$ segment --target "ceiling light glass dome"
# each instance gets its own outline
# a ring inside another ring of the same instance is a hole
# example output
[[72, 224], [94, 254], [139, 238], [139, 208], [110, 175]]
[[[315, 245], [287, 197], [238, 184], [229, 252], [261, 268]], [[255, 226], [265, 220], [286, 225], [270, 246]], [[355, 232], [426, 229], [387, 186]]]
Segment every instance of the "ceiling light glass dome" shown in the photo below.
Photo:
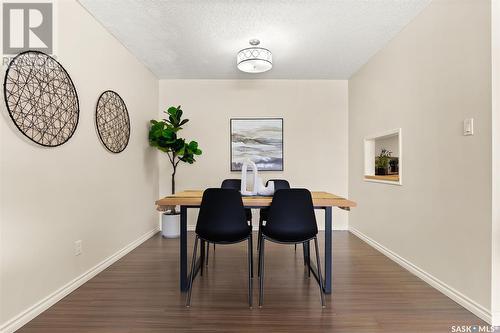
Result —
[[259, 47], [260, 41], [256, 39], [252, 39], [250, 42], [251, 47], [240, 50], [237, 55], [237, 65], [238, 69], [244, 72], [249, 73], [262, 73], [268, 71], [272, 68], [272, 52], [265, 48]]

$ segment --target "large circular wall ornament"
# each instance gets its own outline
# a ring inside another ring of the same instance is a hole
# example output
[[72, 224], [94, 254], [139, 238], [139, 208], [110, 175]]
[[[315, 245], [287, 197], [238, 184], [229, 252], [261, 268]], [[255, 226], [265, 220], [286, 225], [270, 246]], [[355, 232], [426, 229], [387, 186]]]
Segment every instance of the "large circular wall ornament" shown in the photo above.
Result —
[[71, 138], [77, 128], [79, 116], [79, 102], [75, 87], [69, 75], [60, 63], [48, 55], [38, 51], [27, 51], [19, 54], [10, 62], [5, 75], [4, 84], [4, 98], [10, 116], [16, 126], [24, 135], [37, 144], [48, 147], [55, 147], [63, 144]]
[[119, 153], [123, 151], [128, 144], [130, 135], [130, 121], [126, 105], [120, 96], [115, 91], [108, 90], [101, 94], [98, 100], [96, 108], [96, 121], [97, 131], [102, 142], [108, 150], [114, 153]]

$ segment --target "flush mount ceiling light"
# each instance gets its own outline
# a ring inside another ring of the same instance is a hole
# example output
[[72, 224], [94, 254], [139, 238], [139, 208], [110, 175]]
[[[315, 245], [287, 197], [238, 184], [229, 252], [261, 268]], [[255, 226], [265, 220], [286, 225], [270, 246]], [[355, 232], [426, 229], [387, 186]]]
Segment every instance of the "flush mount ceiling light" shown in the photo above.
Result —
[[257, 39], [253, 39], [249, 41], [251, 47], [240, 50], [237, 55], [237, 66], [240, 71], [248, 73], [262, 73], [268, 71], [272, 68], [272, 54], [267, 48], [257, 47], [261, 42]]

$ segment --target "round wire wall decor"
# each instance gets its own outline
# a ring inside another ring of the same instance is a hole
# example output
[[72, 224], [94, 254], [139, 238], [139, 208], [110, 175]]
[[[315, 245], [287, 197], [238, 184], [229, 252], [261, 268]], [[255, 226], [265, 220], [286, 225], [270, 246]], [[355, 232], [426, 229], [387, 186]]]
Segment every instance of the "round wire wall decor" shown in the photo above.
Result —
[[110, 151], [114, 153], [120, 153], [127, 147], [130, 136], [130, 121], [126, 105], [120, 95], [113, 91], [107, 90], [101, 94], [97, 102], [96, 111], [96, 126], [99, 137], [104, 146]]
[[61, 64], [49, 55], [38, 51], [26, 51], [17, 55], [10, 63], [7, 69], [4, 80], [4, 98], [10, 117], [20, 132], [32, 141], [40, 145], [48, 147], [55, 147], [63, 144], [71, 138], [77, 128], [79, 116], [79, 102], [75, 87], [69, 75]]

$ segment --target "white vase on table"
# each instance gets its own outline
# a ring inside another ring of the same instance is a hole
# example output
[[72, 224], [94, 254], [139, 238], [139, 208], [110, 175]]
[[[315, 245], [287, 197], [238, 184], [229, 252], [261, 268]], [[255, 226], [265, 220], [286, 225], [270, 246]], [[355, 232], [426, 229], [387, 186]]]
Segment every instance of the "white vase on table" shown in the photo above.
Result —
[[[259, 177], [258, 176], [258, 172], [257, 167], [255, 163], [249, 159], [247, 159], [243, 162], [241, 172], [241, 186], [240, 191], [242, 195], [257, 195]], [[247, 171], [249, 166], [250, 166], [253, 172], [253, 174], [254, 180], [252, 189], [250, 190], [247, 189]]]
[[258, 195], [267, 196], [272, 196], [274, 193], [275, 192], [274, 181], [269, 181], [267, 186], [265, 186], [262, 180], [259, 176], [258, 190], [257, 191]]
[[[255, 163], [249, 159], [247, 159], [242, 163], [241, 187], [240, 191], [242, 195], [256, 195], [271, 196], [275, 193], [274, 182], [269, 180], [268, 186], [265, 186], [261, 178], [258, 174], [258, 169]], [[252, 189], [248, 191], [247, 184], [247, 172], [249, 165], [253, 172], [254, 181]]]

